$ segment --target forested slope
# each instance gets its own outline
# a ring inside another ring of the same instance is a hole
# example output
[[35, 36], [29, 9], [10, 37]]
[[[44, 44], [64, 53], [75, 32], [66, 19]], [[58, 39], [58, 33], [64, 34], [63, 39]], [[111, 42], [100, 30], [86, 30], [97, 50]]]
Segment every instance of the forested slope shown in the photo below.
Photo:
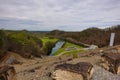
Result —
[[91, 44], [98, 45], [100, 47], [108, 46], [109, 44], [110, 39], [110, 35], [113, 31], [115, 34], [115, 45], [119, 45], [120, 43], [120, 25], [116, 25], [118, 26], [109, 27], [111, 28], [101, 29], [97, 28], [93, 27], [94, 28], [89, 28], [85, 30], [78, 32], [68, 32], [56, 30], [52, 31], [46, 34], [49, 35], [60, 38], [65, 39], [69, 41], [72, 41], [73, 43], [76, 42], [74, 43], [79, 42], [77, 43], [81, 42], [86, 44], [93, 45]]
[[4, 56], [7, 51], [15, 52], [23, 56], [24, 57], [30, 57], [31, 55], [41, 57], [39, 56], [43, 55], [43, 51], [41, 50], [42, 46], [42, 42], [41, 39], [40, 39], [29, 34], [28, 32], [24, 31], [10, 31], [0, 30], [0, 57]]

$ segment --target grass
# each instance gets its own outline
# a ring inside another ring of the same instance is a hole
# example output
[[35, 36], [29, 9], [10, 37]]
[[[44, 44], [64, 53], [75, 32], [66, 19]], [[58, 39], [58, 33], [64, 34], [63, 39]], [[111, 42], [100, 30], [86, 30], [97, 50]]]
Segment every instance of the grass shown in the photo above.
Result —
[[[78, 45], [73, 44], [68, 42], [66, 42], [64, 46], [55, 53], [54, 55], [59, 55], [63, 54], [61, 55], [68, 54], [75, 54], [85, 50], [82, 49], [84, 48]], [[78, 49], [76, 50], [71, 50], [67, 51], [66, 49], [70, 47], [74, 47]]]
[[9, 37], [9, 38], [23, 45], [30, 44], [35, 44], [35, 41], [33, 37], [32, 37], [28, 34], [24, 32], [13, 32], [7, 36]]
[[45, 45], [45, 43], [49, 42], [53, 42], [54, 43], [58, 41], [59, 40], [55, 38], [43, 37], [42, 39], [41, 37], [43, 44], [44, 47]]
[[[73, 54], [73, 55], [76, 55], [78, 53], [82, 51], [83, 51], [83, 47], [79, 46], [79, 45], [76, 45], [69, 42], [66, 42], [63, 47], [61, 48], [55, 54], [53, 54], [55, 56], [55, 55], [60, 55], [61, 53], [63, 56], [64, 54]], [[41, 39], [43, 43], [43, 48], [46, 47], [45, 45], [47, 42], [52, 42], [54, 43], [58, 41], [58, 39], [55, 38], [51, 38], [51, 37], [43, 37]], [[77, 50], [70, 50], [68, 51], [66, 49], [70, 47], [74, 47], [77, 48]], [[63, 54], [62, 53], [63, 53]]]
[[63, 53], [66, 54], [76, 54], [85, 50], [72, 50], [69, 52]]

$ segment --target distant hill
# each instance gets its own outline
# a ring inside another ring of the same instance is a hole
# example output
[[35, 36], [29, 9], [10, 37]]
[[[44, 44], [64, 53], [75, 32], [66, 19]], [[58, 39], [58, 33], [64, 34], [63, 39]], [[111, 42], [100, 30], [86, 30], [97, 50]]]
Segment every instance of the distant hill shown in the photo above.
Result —
[[109, 45], [110, 35], [113, 31], [116, 35], [115, 38], [115, 45], [116, 45], [120, 44], [120, 25], [116, 25], [118, 26], [109, 27], [111, 28], [101, 29], [97, 28], [93, 27], [94, 28], [89, 28], [80, 32], [68, 32], [56, 30], [51, 31], [51, 32], [47, 33], [47, 35], [49, 35], [59, 38], [70, 41], [74, 43], [80, 43], [81, 42], [86, 44], [93, 45], [91, 44], [98, 45], [100, 47], [108, 46]]
[[51, 31], [29, 31], [27, 32], [36, 33], [47, 33]]

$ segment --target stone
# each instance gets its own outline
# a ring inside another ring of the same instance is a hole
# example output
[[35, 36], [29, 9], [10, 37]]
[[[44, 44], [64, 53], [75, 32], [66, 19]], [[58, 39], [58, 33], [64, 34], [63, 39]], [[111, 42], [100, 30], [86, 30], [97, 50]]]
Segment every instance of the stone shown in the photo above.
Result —
[[[13, 66], [5, 65], [4, 66], [0, 66], [0, 80], [17, 80], [16, 77], [16, 72], [14, 67]], [[8, 77], [8, 75], [9, 75], [9, 76]]]
[[92, 77], [93, 71], [93, 65], [89, 63], [85, 62], [80, 62], [76, 64], [69, 64], [65, 63], [60, 65], [57, 65], [55, 68], [55, 70], [52, 74], [52, 78], [55, 80], [88, 80]]
[[108, 53], [104, 53], [104, 55], [102, 57], [102, 61], [109, 67], [109, 71], [115, 74], [116, 74], [120, 73], [120, 54], [118, 53], [114, 53], [110, 52]]
[[32, 69], [27, 72], [35, 72], [35, 69]]

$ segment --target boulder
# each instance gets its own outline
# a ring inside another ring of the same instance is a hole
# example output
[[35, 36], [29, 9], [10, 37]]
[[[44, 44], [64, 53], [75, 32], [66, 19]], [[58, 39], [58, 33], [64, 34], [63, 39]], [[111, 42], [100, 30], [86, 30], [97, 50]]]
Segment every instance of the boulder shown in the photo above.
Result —
[[92, 77], [93, 71], [93, 65], [89, 63], [85, 62], [79, 62], [81, 63], [73, 64], [69, 64], [65, 63], [60, 65], [57, 65], [55, 68], [55, 70], [52, 74], [52, 78], [55, 80], [88, 80]]
[[90, 45], [89, 49], [92, 50], [94, 50], [95, 49], [99, 47], [96, 45]]

